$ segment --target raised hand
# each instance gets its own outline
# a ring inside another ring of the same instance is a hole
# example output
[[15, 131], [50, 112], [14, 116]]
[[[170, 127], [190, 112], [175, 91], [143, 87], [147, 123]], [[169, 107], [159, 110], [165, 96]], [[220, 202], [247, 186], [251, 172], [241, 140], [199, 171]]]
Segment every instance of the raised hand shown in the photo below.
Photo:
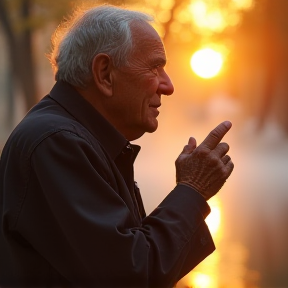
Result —
[[226, 154], [229, 150], [229, 144], [222, 142], [220, 142], [224, 136], [230, 129], [232, 125], [230, 121], [225, 121], [212, 130], [202, 143], [197, 148], [196, 141], [192, 136], [189, 140], [188, 145], [187, 144], [175, 162], [176, 168], [176, 179], [177, 183], [185, 184], [190, 186], [198, 192], [207, 200], [213, 196], [218, 192], [232, 172], [234, 167], [234, 165], [230, 157]]

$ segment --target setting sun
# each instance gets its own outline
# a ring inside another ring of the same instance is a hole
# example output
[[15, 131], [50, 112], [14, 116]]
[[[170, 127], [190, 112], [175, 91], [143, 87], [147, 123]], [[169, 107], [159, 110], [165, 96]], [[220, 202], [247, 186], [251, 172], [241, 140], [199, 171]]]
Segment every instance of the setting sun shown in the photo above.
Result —
[[203, 48], [203, 49], [196, 51], [191, 58], [190, 64], [192, 69], [196, 74], [202, 78], [206, 78], [206, 79], [214, 77], [219, 73], [222, 67], [223, 63], [223, 58], [221, 53], [211, 48]]

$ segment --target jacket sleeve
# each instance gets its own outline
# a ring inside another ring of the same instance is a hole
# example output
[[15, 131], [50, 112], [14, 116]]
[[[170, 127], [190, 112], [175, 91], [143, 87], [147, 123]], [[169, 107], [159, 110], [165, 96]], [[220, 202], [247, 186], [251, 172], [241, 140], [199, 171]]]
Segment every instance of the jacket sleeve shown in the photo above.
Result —
[[17, 230], [33, 247], [44, 258], [65, 278], [73, 285], [87, 285], [97, 287], [171, 287], [182, 277], [214, 250], [214, 245], [204, 219], [210, 213], [210, 208], [202, 196], [189, 187], [178, 185], [151, 214], [146, 217], [140, 227], [135, 227], [130, 211], [124, 201], [106, 181], [103, 165], [103, 159], [87, 141], [72, 133], [65, 131], [61, 131], [47, 138], [40, 143], [33, 152], [31, 158], [31, 171], [26, 195], [17, 221]]

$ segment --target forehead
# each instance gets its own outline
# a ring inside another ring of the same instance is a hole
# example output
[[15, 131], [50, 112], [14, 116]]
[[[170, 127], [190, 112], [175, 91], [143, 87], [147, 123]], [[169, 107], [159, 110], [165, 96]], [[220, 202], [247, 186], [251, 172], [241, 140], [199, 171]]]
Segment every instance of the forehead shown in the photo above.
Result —
[[135, 21], [131, 23], [131, 30], [133, 45], [133, 50], [132, 54], [136, 55], [136, 54], [144, 56], [148, 59], [153, 59], [158, 58], [158, 60], [166, 61], [165, 49], [160, 37], [156, 31], [152, 26], [145, 22]]

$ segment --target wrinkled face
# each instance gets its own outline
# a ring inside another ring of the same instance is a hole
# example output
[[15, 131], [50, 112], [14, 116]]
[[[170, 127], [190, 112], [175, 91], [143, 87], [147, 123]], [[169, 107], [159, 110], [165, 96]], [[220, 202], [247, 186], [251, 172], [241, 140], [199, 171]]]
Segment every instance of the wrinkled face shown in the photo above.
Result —
[[174, 88], [169, 78], [164, 69], [166, 62], [166, 56], [162, 42], [156, 31], [148, 23], [143, 23], [133, 22], [131, 26], [133, 45], [133, 52], [129, 55], [128, 60], [129, 64], [125, 67], [115, 68], [113, 71], [113, 80], [114, 78], [113, 91], [113, 103], [111, 107], [114, 119], [114, 124], [119, 131], [129, 140], [134, 140], [140, 137], [146, 132], [154, 132], [158, 126], [157, 116], [160, 114], [158, 109], [161, 105], [161, 95], [169, 95], [173, 93]]

